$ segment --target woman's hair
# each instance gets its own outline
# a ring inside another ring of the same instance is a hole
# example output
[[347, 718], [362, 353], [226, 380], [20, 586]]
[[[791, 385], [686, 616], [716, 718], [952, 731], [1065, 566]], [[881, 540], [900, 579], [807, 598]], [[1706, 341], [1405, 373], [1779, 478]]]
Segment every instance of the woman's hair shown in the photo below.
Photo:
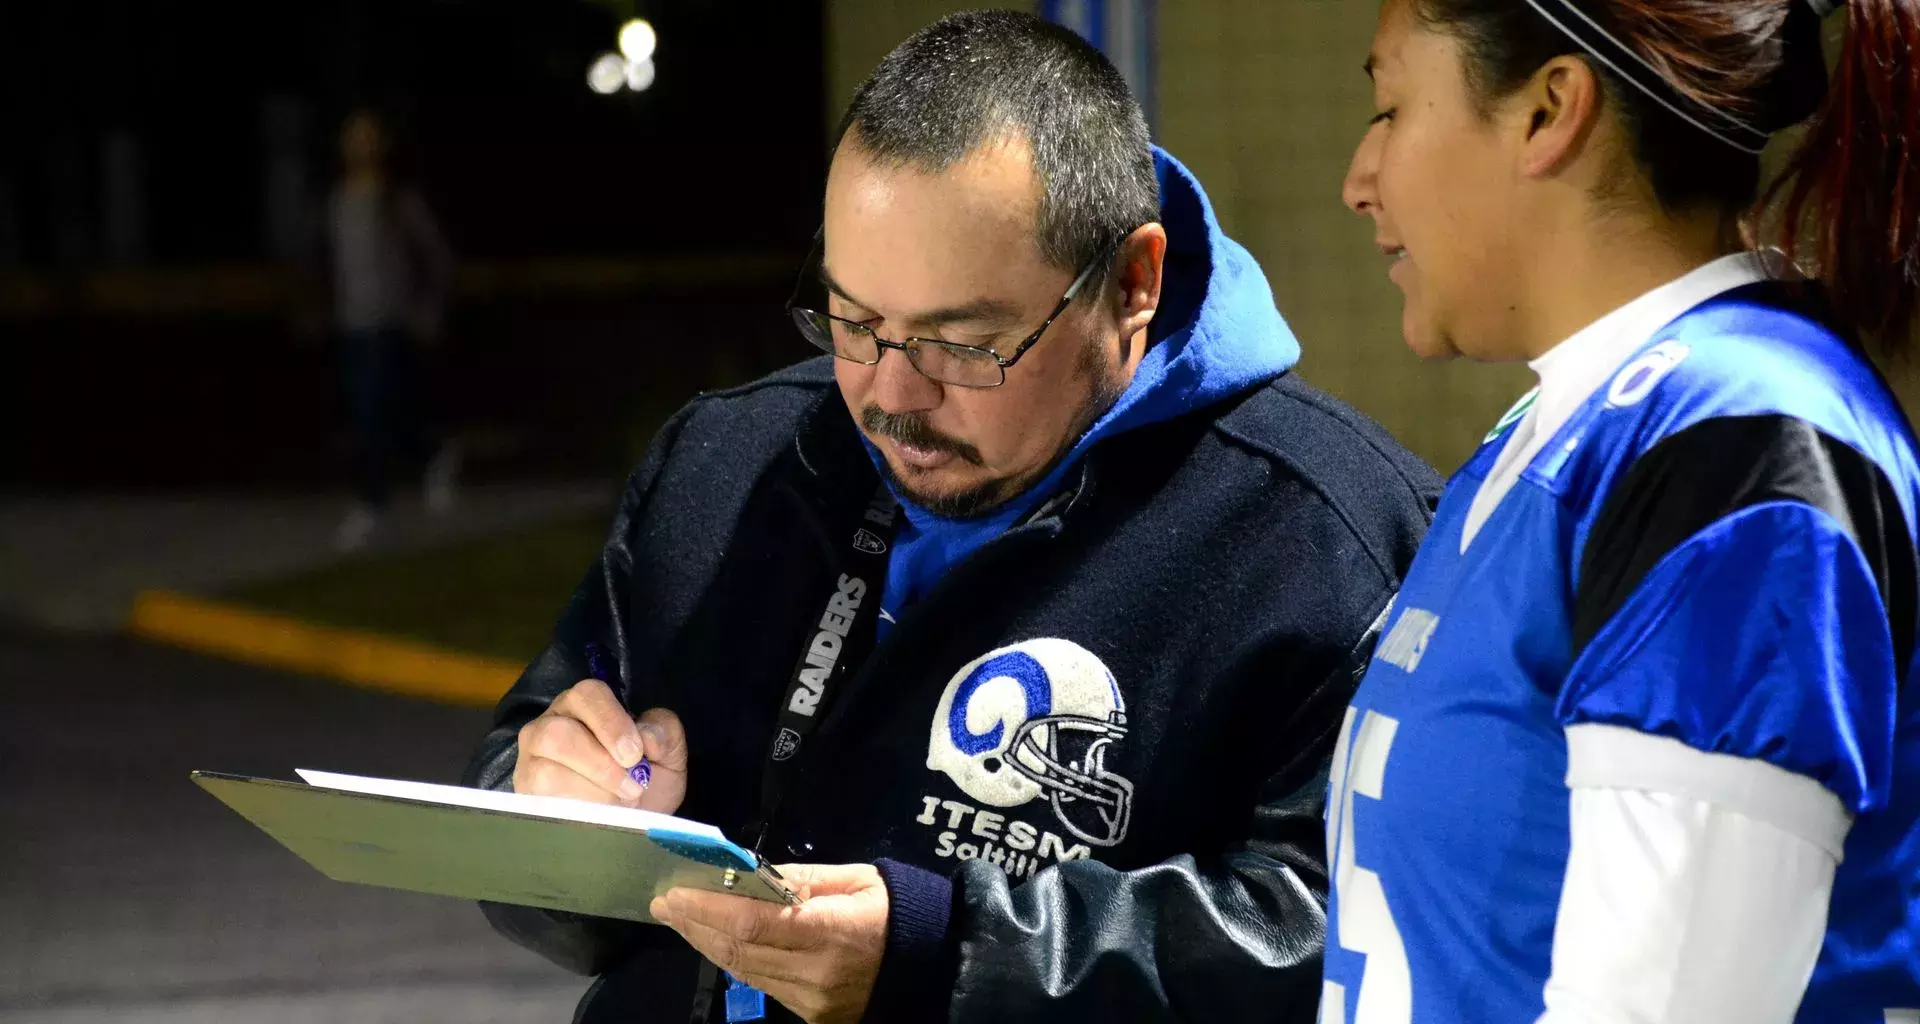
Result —
[[[1671, 211], [1712, 208], [1733, 216], [1771, 210], [1784, 249], [1823, 284], [1843, 325], [1873, 337], [1889, 352], [1901, 353], [1910, 341], [1920, 282], [1920, 0], [1851, 0], [1845, 5], [1845, 41], [1829, 85], [1819, 44], [1821, 28], [1811, 0], [1576, 0], [1578, 16], [1633, 51], [1635, 72], [1654, 73], [1665, 90], [1642, 88], [1603, 61], [1590, 61], [1632, 141], [1633, 155], [1659, 202]], [[1586, 51], [1531, 3], [1520, 0], [1411, 0], [1420, 19], [1462, 41], [1469, 85], [1484, 109], [1519, 88], [1549, 59]], [[1735, 123], [1768, 132], [1809, 120], [1804, 139], [1780, 176], [1761, 193], [1761, 157], [1702, 127], [1705, 123]]]

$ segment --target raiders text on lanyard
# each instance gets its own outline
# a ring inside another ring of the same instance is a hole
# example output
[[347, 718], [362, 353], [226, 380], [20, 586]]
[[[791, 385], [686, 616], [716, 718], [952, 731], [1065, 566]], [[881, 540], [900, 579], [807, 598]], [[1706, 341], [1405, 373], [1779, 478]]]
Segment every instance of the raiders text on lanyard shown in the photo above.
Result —
[[831, 596], [828, 607], [819, 624], [820, 630], [813, 638], [798, 675], [801, 686], [793, 690], [788, 706], [790, 712], [811, 717], [815, 715], [829, 675], [835, 667], [854, 619], [868, 591], [868, 582], [858, 577], [842, 574], [838, 581], [838, 591]]
[[829, 687], [862, 662], [875, 642], [880, 596], [900, 508], [884, 485], [860, 513], [847, 550], [842, 551], [842, 567], [822, 614], [801, 653], [780, 714], [780, 725], [769, 750], [769, 761], [782, 762], [791, 758], [826, 709]]

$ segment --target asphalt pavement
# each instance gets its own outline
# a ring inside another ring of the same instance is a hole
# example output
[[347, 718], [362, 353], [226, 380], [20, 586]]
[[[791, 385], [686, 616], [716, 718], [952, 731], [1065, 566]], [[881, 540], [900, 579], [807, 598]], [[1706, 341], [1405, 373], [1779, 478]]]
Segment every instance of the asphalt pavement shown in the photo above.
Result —
[[401, 699], [199, 657], [116, 637], [83, 637], [0, 627], [0, 1021], [76, 1022], [543, 1022], [566, 1021], [586, 983], [495, 936], [474, 905], [463, 901], [331, 882], [189, 782], [189, 770], [207, 769], [291, 778], [296, 766], [432, 781], [453, 781], [486, 723], [486, 712]]
[[[322, 493], [274, 496], [214, 493], [166, 495], [0, 495], [0, 616], [63, 632], [111, 632], [123, 627], [135, 595], [143, 589], [158, 588], [210, 595], [252, 582], [291, 575], [340, 562], [344, 556], [334, 548], [334, 532], [350, 503], [343, 495]], [[493, 483], [461, 488], [456, 506], [446, 515], [428, 515], [415, 495], [402, 495], [373, 535], [363, 555], [382, 555], [448, 546], [587, 514], [609, 517], [619, 491], [615, 481]]]

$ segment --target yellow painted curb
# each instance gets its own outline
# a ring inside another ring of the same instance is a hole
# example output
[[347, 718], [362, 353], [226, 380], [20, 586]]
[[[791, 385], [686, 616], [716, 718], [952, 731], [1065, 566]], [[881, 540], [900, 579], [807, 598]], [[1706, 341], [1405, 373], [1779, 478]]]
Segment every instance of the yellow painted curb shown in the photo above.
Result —
[[493, 706], [519, 676], [522, 665], [373, 633], [320, 625], [293, 618], [167, 591], [149, 590], [136, 595], [128, 623], [131, 633], [150, 640], [260, 666], [328, 677], [359, 687], [465, 705]]

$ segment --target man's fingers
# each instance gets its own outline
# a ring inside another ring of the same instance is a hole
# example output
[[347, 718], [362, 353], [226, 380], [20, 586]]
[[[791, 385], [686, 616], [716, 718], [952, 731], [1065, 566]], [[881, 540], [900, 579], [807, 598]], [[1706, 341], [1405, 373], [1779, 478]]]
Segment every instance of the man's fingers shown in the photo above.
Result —
[[[774, 934], [761, 926], [748, 925], [741, 917], [725, 913], [713, 914], [710, 908], [688, 909], [692, 906], [675, 897], [663, 898], [669, 909], [665, 919], [686, 941], [720, 968], [771, 994], [770, 983], [806, 984], [809, 978], [805, 953], [781, 946], [751, 941], [742, 932], [748, 929], [766, 934]], [[720, 897], [741, 902], [755, 902], [736, 897]]]
[[[836, 895], [812, 905], [786, 907], [695, 889], [677, 888], [652, 901], [652, 912], [713, 963], [770, 996], [809, 1021], [854, 1020], [864, 1011], [883, 952], [885, 925], [884, 888], [879, 891], [880, 900], [864, 900], [858, 895]], [[845, 874], [850, 888], [871, 890], [880, 884], [871, 866], [794, 866], [798, 875], [813, 881], [837, 885]], [[871, 876], [859, 885], [852, 884], [863, 874]]]
[[773, 869], [804, 899], [861, 892], [881, 884], [876, 868], [866, 864], [833, 865], [813, 864], [781, 864]]
[[583, 680], [567, 690], [552, 705], [547, 713], [561, 715], [578, 720], [587, 728], [612, 758], [623, 768], [629, 768], [638, 763], [642, 753], [640, 737], [632, 717], [604, 682], [597, 680]]
[[794, 889], [813, 885], [822, 872], [822, 866], [813, 864], [772, 864], [772, 869]]
[[807, 1019], [819, 985], [807, 976], [807, 966], [802, 954], [741, 943], [738, 939], [700, 923], [691, 921], [676, 921], [673, 927], [689, 945], [717, 967]]
[[516, 793], [570, 798], [598, 803], [619, 805], [624, 803], [618, 796], [560, 763], [543, 757], [530, 757], [523, 753], [515, 768], [514, 785]]
[[664, 899], [674, 922], [691, 921], [734, 937], [749, 945], [792, 951], [807, 951], [814, 945], [813, 938], [816, 930], [802, 915], [799, 908], [689, 888], [675, 888]]
[[662, 708], [652, 708], [641, 715], [636, 726], [644, 741], [645, 751], [653, 765], [675, 771], [685, 772], [688, 762], [687, 740], [683, 724], [672, 711]]
[[637, 801], [642, 794], [641, 788], [580, 720], [562, 715], [542, 715], [522, 731], [520, 753], [556, 763], [602, 790], [606, 796], [595, 798], [605, 802], [612, 798], [622, 802]]

